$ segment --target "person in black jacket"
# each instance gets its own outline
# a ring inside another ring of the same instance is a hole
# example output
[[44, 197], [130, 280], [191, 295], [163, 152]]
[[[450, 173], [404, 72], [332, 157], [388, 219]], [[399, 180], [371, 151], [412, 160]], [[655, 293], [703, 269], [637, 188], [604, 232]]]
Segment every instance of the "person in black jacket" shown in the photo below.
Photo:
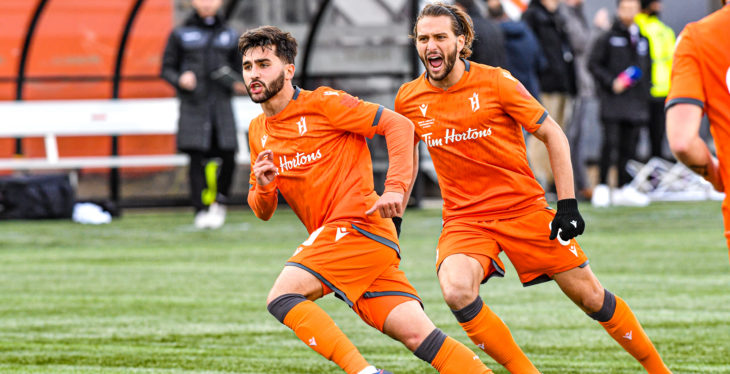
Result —
[[[572, 98], [576, 91], [573, 51], [565, 27], [565, 22], [558, 10], [559, 0], [532, 0], [523, 14], [522, 19], [532, 30], [539, 42], [543, 53], [547, 61], [547, 67], [540, 72], [539, 76], [541, 93], [540, 97], [543, 104], [550, 114], [563, 129], [567, 133], [571, 115], [572, 105]], [[536, 176], [546, 190], [554, 190], [554, 184], [547, 150], [543, 142], [530, 136], [527, 140], [527, 154], [532, 168]]]
[[524, 85], [531, 95], [540, 101], [540, 85], [538, 75], [539, 71], [547, 68], [547, 61], [543, 55], [537, 39], [534, 35], [529, 27], [522, 21], [513, 21], [506, 15], [500, 0], [486, 0], [487, 8], [490, 18], [499, 23], [504, 35], [504, 46], [506, 53], [506, 62], [503, 67], [507, 70]]
[[[222, 0], [191, 0], [195, 11], [182, 25], [175, 28], [170, 35], [164, 52], [161, 76], [176, 88], [180, 102], [180, 113], [178, 125], [177, 148], [190, 156], [189, 175], [191, 199], [196, 212], [194, 224], [199, 228], [217, 228], [223, 225], [225, 218], [224, 200], [229, 193], [235, 168], [235, 153], [238, 147], [236, 127], [231, 102], [233, 93], [245, 94], [246, 90], [241, 80], [241, 57], [237, 49], [238, 33], [226, 25], [217, 13], [222, 4]], [[205, 165], [210, 158], [221, 159], [220, 170], [217, 174]], [[206, 184], [209, 190], [206, 195], [212, 195], [216, 201], [204, 201], [203, 197]]]
[[460, 8], [471, 17], [473, 26], [475, 33], [475, 38], [472, 44], [472, 54], [469, 59], [475, 62], [497, 67], [504, 67], [506, 63], [506, 58], [503, 33], [497, 24], [483, 15], [473, 0], [455, 0], [454, 5]]
[[[589, 69], [595, 80], [601, 104], [601, 118], [603, 126], [603, 141], [600, 164], [599, 184], [594, 190], [592, 201], [596, 206], [606, 206], [612, 202], [617, 205], [634, 205], [643, 206], [649, 203], [648, 198], [628, 185], [631, 179], [626, 169], [627, 161], [635, 156], [640, 126], [648, 120], [651, 79], [651, 60], [648, 40], [640, 33], [639, 28], [634, 22], [634, 18], [640, 10], [640, 0], [618, 0], [617, 17], [611, 29], [599, 37], [594, 45], [589, 58]], [[610, 190], [607, 185], [609, 169], [614, 162], [613, 153], [618, 153], [618, 186], [625, 186], [611, 197]]]

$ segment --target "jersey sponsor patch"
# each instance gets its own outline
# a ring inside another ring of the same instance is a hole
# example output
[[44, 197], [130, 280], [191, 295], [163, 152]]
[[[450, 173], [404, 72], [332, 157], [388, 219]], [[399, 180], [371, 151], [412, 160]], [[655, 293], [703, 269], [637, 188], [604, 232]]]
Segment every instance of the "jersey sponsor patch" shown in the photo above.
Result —
[[518, 82], [517, 89], [517, 90], [521, 95], [523, 98], [527, 99], [532, 98], [532, 96], [527, 90], [521, 82]]
[[349, 108], [356, 108], [359, 103], [359, 99], [348, 94], [346, 94], [342, 96], [340, 100], [340, 104]]

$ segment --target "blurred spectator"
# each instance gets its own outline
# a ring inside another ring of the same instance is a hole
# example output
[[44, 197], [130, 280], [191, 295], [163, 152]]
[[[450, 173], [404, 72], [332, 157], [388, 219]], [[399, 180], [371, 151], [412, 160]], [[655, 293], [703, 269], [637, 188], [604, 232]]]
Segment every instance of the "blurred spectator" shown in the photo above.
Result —
[[648, 38], [650, 46], [650, 54], [652, 60], [650, 114], [648, 125], [652, 157], [664, 157], [662, 148], [664, 143], [665, 127], [665, 118], [664, 103], [669, 92], [671, 75], [672, 60], [676, 39], [673, 30], [662, 22], [658, 17], [662, 9], [662, 4], [660, 0], [641, 0], [642, 10], [636, 17], [635, 21], [644, 36]]
[[564, 0], [558, 9], [560, 15], [565, 21], [565, 28], [574, 54], [577, 95], [570, 120], [567, 133], [570, 144], [572, 165], [574, 172], [575, 187], [578, 198], [591, 198], [591, 191], [587, 176], [585, 158], [582, 151], [581, 143], [584, 138], [583, 134], [599, 126], [598, 104], [595, 95], [594, 81], [588, 69], [588, 56], [590, 48], [596, 36], [584, 14], [584, 0]]
[[[573, 52], [565, 28], [564, 20], [558, 13], [559, 0], [532, 0], [521, 18], [530, 27], [537, 38], [547, 62], [547, 68], [540, 72], [541, 101], [551, 116], [565, 131], [567, 127], [572, 106], [571, 99], [576, 91]], [[550, 190], [554, 188], [551, 168], [547, 151], [544, 144], [533, 136], [527, 139], [527, 150], [530, 163], [537, 179], [541, 181], [545, 189]]]
[[506, 53], [506, 62], [503, 67], [512, 73], [513, 76], [518, 79], [535, 98], [540, 100], [540, 88], [538, 74], [539, 71], [547, 67], [547, 62], [541, 51], [540, 46], [536, 38], [528, 26], [522, 21], [513, 21], [506, 15], [504, 9], [500, 0], [486, 0], [487, 8], [490, 18], [498, 22], [501, 29], [504, 35], [504, 46]]
[[[640, 126], [649, 119], [649, 96], [651, 60], [649, 54], [649, 42], [640, 32], [638, 27], [634, 22], [634, 18], [640, 10], [640, 0], [619, 0], [616, 19], [611, 29], [600, 36], [594, 45], [589, 60], [589, 68], [595, 79], [601, 103], [601, 118], [603, 126], [603, 141], [600, 164], [599, 184], [593, 191], [592, 203], [597, 206], [607, 206], [611, 204], [644, 206], [649, 203], [649, 198], [629, 185], [631, 178], [626, 169], [627, 162], [635, 156]], [[608, 186], [608, 175], [610, 167], [614, 164], [614, 153], [618, 153], [618, 185], [623, 187], [612, 195]]]
[[[237, 49], [238, 33], [225, 25], [222, 19], [217, 13], [222, 4], [222, 0], [191, 0], [195, 11], [183, 24], [172, 31], [164, 52], [161, 76], [177, 89], [180, 105], [177, 141], [178, 150], [190, 155], [189, 176], [191, 199], [196, 212], [194, 223], [197, 228], [218, 228], [224, 224], [226, 212], [223, 204], [229, 192], [235, 168], [235, 153], [237, 149], [237, 134], [231, 102], [232, 93], [246, 93], [241, 76], [241, 58]], [[221, 160], [219, 171], [207, 166], [207, 159], [216, 158]]]
[[475, 33], [475, 37], [471, 47], [472, 54], [469, 60], [479, 63], [499, 67], [504, 67], [506, 63], [504, 41], [504, 37], [501, 30], [497, 24], [483, 15], [478, 7], [473, 0], [455, 0], [454, 5], [460, 8], [464, 11], [471, 17]]

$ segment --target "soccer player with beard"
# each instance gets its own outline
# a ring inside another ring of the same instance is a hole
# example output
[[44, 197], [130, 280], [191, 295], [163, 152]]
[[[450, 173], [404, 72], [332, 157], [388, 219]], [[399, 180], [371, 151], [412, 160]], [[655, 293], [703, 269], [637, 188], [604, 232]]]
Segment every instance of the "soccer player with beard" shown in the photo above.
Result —
[[[264, 220], [270, 219], [277, 206], [277, 191], [281, 193], [311, 235], [294, 252], [275, 282], [267, 298], [267, 308], [279, 321], [292, 329], [305, 344], [350, 374], [389, 373], [371, 366], [327, 314], [312, 301], [332, 292], [349, 305], [365, 322], [402, 343], [418, 357], [429, 363], [441, 373], [492, 373], [468, 348], [437, 329], [424, 312], [416, 292], [399, 267], [399, 248], [396, 229], [391, 218], [402, 214], [404, 195], [413, 176], [411, 139], [413, 127], [407, 119], [378, 105], [360, 100], [344, 92], [322, 87], [310, 92], [292, 85], [297, 44], [292, 36], [273, 26], [264, 26], [247, 32], [239, 39], [239, 49], [243, 56], [243, 78], [251, 99], [261, 105], [264, 113], [250, 123], [249, 134], [252, 164], [248, 202], [256, 216]], [[390, 159], [384, 194], [379, 197], [374, 190], [371, 159], [365, 139], [377, 133], [385, 136]]]
[[[443, 229], [438, 243], [436, 268], [445, 301], [471, 340], [512, 373], [533, 373], [538, 372], [516, 343], [504, 322], [489, 309], [479, 295], [479, 286], [493, 276], [503, 276], [505, 267], [499, 257], [500, 252], [506, 252], [525, 287], [554, 279], [562, 291], [592, 318], [598, 321], [614, 339], [651, 373], [669, 373], [667, 368], [628, 305], [621, 299], [603, 288], [591, 270], [586, 256], [574, 238], [583, 232], [584, 226], [574, 195], [570, 154], [566, 136], [546, 111], [508, 71], [467, 61], [474, 35], [468, 15], [449, 5], [438, 3], [427, 5], [419, 14], [413, 33], [417, 50], [426, 70], [424, 75], [402, 86], [396, 98], [395, 109], [415, 123], [415, 144], [420, 140], [425, 142], [434, 164], [443, 198]], [[559, 199], [556, 212], [550, 209], [526, 159], [523, 127], [547, 145]]]

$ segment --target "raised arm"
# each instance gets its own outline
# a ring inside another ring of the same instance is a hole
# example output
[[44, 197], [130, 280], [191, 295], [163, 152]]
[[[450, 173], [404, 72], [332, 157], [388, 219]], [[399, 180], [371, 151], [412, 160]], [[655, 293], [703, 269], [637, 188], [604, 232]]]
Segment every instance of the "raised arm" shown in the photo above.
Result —
[[265, 221], [269, 220], [273, 215], [277, 207], [278, 201], [277, 185], [276, 182], [277, 170], [273, 162], [273, 155], [270, 150], [266, 150], [257, 155], [256, 159], [252, 167], [249, 193], [247, 201], [256, 216]]
[[413, 124], [407, 118], [388, 109], [383, 109], [380, 120], [376, 129], [377, 133], [385, 136], [389, 157], [389, 165], [385, 183], [385, 191], [378, 201], [365, 213], [369, 215], [378, 211], [382, 217], [387, 218], [402, 216], [405, 205], [405, 197], [410, 188], [414, 172], [413, 138], [414, 130]]

